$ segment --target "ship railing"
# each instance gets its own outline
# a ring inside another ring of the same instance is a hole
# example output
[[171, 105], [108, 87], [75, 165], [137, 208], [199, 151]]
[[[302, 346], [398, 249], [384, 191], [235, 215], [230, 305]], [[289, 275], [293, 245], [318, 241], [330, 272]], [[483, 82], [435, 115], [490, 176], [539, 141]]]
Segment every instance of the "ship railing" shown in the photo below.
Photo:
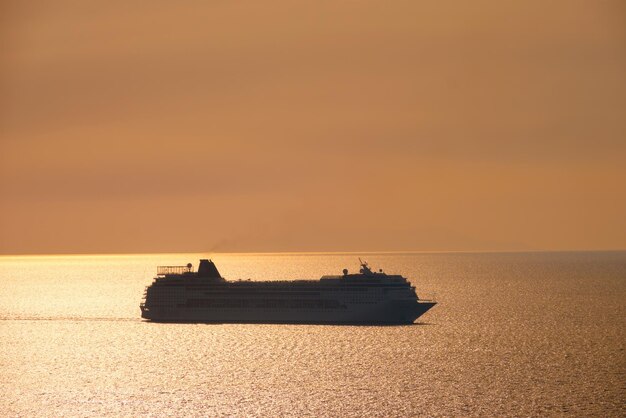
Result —
[[192, 272], [192, 267], [188, 266], [158, 266], [157, 269], [157, 275], [162, 275], [183, 274], [191, 272]]
[[432, 293], [422, 293], [421, 292], [422, 296], [427, 295], [424, 297], [419, 297], [418, 295], [418, 300], [428, 302], [432, 302], [436, 301], [436, 293], [434, 292], [430, 292]]

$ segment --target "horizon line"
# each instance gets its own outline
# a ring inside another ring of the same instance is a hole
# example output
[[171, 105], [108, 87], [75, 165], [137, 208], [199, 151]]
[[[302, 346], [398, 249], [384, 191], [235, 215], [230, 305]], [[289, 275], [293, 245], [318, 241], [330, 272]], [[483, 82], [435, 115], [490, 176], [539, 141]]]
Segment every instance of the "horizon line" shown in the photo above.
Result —
[[204, 251], [176, 252], [139, 252], [117, 253], [112, 252], [94, 253], [32, 253], [10, 254], [0, 254], [0, 257], [83, 257], [89, 256], [110, 257], [141, 256], [156, 255], [185, 255], [187, 254], [226, 255], [327, 255], [390, 254], [487, 254], [508, 253], [512, 254], [529, 253], [571, 253], [594, 252], [625, 252], [626, 248], [616, 248], [612, 249], [541, 249], [519, 250], [494, 250], [490, 249], [484, 250], [418, 250], [366, 251], [253, 251], [227, 252], [214, 251], [208, 252]]

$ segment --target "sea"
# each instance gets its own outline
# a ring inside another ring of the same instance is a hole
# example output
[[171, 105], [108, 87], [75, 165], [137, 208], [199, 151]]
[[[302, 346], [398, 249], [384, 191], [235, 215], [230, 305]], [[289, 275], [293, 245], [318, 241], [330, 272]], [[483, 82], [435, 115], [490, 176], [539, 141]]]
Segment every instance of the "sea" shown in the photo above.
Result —
[[[176, 417], [263, 416], [363, 417], [567, 416], [626, 417], [626, 251], [606, 252], [465, 253], [187, 254], [37, 256], [0, 256], [0, 416]], [[160, 324], [141, 320], [139, 304], [159, 265], [197, 264], [200, 258], [211, 258], [226, 279], [276, 280], [285, 279], [317, 279], [323, 275], [358, 270], [359, 255], [373, 267], [408, 277], [422, 299], [434, 299], [439, 303], [411, 326], [354, 326], [250, 324]]]

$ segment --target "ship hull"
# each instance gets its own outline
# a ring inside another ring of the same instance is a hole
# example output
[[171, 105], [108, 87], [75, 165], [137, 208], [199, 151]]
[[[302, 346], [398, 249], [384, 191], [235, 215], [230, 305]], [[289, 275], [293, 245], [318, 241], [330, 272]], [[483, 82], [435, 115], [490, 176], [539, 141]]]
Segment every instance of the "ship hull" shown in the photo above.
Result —
[[331, 310], [297, 310], [257, 309], [253, 310], [233, 308], [218, 308], [202, 307], [198, 308], [165, 306], [155, 307], [142, 307], [142, 318], [155, 322], [198, 323], [274, 323], [297, 324], [378, 324], [382, 325], [411, 324], [437, 303], [429, 301], [398, 301], [365, 306], [348, 306], [343, 309]]

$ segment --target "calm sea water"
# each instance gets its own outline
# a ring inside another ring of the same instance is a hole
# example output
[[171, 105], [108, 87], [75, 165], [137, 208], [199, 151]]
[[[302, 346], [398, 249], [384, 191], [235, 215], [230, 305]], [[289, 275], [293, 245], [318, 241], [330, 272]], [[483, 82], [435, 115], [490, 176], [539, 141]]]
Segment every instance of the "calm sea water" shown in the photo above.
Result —
[[[524, 416], [566, 415], [581, 416], [626, 416], [626, 252], [604, 253], [461, 254], [370, 254], [365, 257], [373, 267], [408, 276], [422, 298], [435, 296], [439, 304], [411, 326], [363, 326], [154, 324], [141, 321], [139, 307], [144, 287], [150, 283], [157, 265], [196, 263], [202, 254], [121, 256], [0, 257], [0, 415], [5, 416], [459, 416], [495, 415]], [[356, 255], [297, 255], [211, 255], [224, 277], [231, 279], [318, 278], [322, 275], [358, 268]]]

